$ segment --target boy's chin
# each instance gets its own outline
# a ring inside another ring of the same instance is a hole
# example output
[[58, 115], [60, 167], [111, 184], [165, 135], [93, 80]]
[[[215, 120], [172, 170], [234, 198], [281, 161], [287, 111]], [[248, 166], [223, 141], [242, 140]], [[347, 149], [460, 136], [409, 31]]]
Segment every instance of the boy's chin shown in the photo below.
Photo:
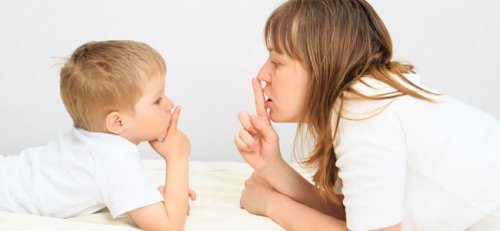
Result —
[[162, 132], [158, 137], [157, 140], [164, 140], [165, 139], [167, 135], [167, 131]]
[[161, 142], [165, 140], [166, 137], [164, 136], [157, 136], [157, 137], [149, 139], [148, 141], [150, 142], [157, 141]]
[[153, 141], [160, 141], [160, 142], [164, 140], [165, 140], [167, 132], [162, 132], [161, 134], [157, 135], [153, 135], [149, 137], [146, 139], [144, 140], [152, 142]]

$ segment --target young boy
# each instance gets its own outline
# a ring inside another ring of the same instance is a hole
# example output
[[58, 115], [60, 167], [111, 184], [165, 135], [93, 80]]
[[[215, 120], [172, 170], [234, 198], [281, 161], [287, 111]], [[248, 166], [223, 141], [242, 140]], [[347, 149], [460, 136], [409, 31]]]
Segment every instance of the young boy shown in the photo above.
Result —
[[[172, 115], [173, 103], [164, 93], [166, 68], [163, 58], [151, 47], [143, 43], [131, 41], [103, 41], [87, 43], [77, 48], [60, 71], [60, 90], [64, 105], [74, 121], [74, 128], [54, 142], [42, 147], [26, 149], [19, 155], [0, 158], [0, 211], [8, 211], [64, 218], [93, 213], [107, 206], [114, 218], [127, 213], [142, 230], [183, 230], [188, 209], [188, 156], [190, 152], [190, 141], [177, 127], [181, 107], [176, 107]], [[165, 161], [167, 170], [165, 188], [158, 191], [151, 184], [141, 166], [137, 145], [143, 141], [148, 141], [152, 147]]]

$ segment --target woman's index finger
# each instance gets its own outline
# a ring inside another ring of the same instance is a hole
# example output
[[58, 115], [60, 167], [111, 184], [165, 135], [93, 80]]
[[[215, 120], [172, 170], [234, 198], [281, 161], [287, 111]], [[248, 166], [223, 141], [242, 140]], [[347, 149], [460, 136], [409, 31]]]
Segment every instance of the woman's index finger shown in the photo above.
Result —
[[252, 87], [253, 87], [255, 103], [257, 116], [266, 116], [267, 118], [267, 111], [265, 107], [265, 100], [262, 87], [260, 82], [256, 79], [258, 78], [253, 78], [252, 81]]

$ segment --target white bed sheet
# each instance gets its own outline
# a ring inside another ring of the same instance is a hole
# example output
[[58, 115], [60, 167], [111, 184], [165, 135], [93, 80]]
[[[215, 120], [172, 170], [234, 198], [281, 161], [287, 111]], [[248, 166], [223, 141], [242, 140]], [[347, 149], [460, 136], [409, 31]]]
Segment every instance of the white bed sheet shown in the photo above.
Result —
[[[239, 208], [239, 200], [244, 181], [252, 172], [248, 165], [238, 162], [190, 162], [190, 185], [196, 192], [198, 196], [197, 201], [191, 202], [191, 210], [186, 222], [186, 230], [283, 230], [280, 226], [267, 217], [257, 216], [251, 214]], [[137, 230], [137, 228], [127, 216], [112, 219], [109, 211], [105, 210], [94, 214], [67, 219], [62, 219], [4, 212], [0, 212], [0, 230], [118, 230]], [[144, 160], [143, 165], [147, 170], [151, 181], [158, 186], [164, 184], [164, 163], [160, 160]]]

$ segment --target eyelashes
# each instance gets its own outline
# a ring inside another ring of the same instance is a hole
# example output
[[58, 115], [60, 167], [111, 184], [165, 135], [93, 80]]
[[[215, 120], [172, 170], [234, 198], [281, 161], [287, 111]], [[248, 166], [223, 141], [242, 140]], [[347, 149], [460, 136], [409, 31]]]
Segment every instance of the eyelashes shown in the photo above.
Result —
[[162, 100], [162, 97], [160, 97], [153, 103], [158, 104], [160, 104]]
[[280, 63], [279, 63], [275, 61], [271, 60], [271, 63], [274, 68], [276, 68], [280, 66]]

